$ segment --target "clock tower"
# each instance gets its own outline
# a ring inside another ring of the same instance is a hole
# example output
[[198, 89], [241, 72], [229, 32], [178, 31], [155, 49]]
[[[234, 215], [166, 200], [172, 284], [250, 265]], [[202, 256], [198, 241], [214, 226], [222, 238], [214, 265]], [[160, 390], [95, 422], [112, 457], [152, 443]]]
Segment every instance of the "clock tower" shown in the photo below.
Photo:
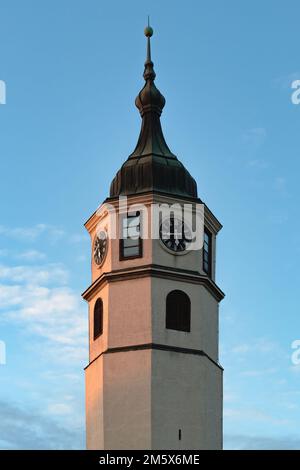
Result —
[[[85, 370], [86, 382], [87, 449], [222, 449], [222, 370], [218, 357], [218, 306], [224, 295], [215, 282], [216, 240], [221, 224], [198, 196], [196, 182], [176, 156], [171, 152], [163, 136], [160, 118], [166, 100], [154, 84], [155, 76], [149, 42], [154, 30], [149, 25], [145, 30], [147, 41], [147, 54], [144, 72], [145, 84], [135, 101], [142, 119], [140, 135], [135, 149], [119, 170], [111, 184], [109, 196], [85, 224], [91, 238], [91, 257], [92, 283], [82, 295], [89, 305], [89, 362]], [[200, 226], [186, 219], [182, 214], [194, 215], [202, 213]]]

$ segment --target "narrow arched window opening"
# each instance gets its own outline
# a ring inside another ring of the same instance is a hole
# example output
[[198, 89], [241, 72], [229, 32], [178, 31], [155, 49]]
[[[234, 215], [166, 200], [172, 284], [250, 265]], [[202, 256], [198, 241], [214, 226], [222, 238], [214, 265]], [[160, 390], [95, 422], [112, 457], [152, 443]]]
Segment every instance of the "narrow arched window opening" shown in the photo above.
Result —
[[191, 320], [191, 304], [189, 296], [182, 291], [178, 290], [175, 290], [170, 292], [167, 296], [166, 305], [166, 328], [181, 331], [190, 332]]
[[103, 303], [101, 298], [98, 298], [95, 304], [94, 309], [94, 319], [93, 323], [94, 331], [94, 340], [101, 336], [103, 332]]

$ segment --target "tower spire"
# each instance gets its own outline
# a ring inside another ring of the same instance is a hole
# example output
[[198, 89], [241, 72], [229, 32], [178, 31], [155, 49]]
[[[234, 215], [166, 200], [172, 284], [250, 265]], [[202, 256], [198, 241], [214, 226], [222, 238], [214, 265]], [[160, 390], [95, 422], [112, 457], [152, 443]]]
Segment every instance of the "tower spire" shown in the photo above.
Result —
[[150, 38], [151, 38], [153, 34], [153, 30], [149, 23], [149, 15], [148, 18], [148, 26], [145, 28], [144, 33], [147, 38], [147, 53], [146, 57], [144, 74], [143, 75], [146, 81], [150, 79], [154, 81], [156, 75], [153, 68], [153, 63], [151, 59], [151, 43]]
[[113, 197], [123, 194], [129, 195], [149, 191], [155, 191], [169, 194], [185, 196], [197, 198], [197, 188], [196, 183], [183, 165], [171, 151], [166, 143], [161, 126], [160, 116], [165, 105], [165, 99], [155, 85], [154, 81], [156, 76], [151, 56], [151, 38], [153, 35], [153, 30], [150, 24], [148, 16], [148, 25], [144, 28], [144, 33], [147, 39], [146, 60], [144, 64], [144, 71], [143, 75], [145, 83], [135, 100], [135, 105], [139, 110], [142, 120], [141, 130], [136, 147], [118, 172], [111, 185], [110, 196]]

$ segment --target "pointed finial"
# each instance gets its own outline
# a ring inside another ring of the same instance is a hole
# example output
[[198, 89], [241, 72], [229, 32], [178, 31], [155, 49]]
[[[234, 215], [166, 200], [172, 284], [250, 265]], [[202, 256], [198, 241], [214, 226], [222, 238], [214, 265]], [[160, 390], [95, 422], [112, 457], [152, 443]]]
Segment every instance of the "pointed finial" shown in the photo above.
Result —
[[143, 88], [140, 92], [135, 101], [136, 105], [139, 110], [142, 117], [148, 113], [152, 115], [155, 114], [160, 116], [163, 108], [165, 104], [165, 99], [158, 89], [157, 89], [154, 82], [156, 75], [153, 67], [153, 63], [151, 59], [150, 39], [153, 34], [153, 30], [150, 24], [149, 15], [148, 18], [148, 25], [144, 28], [144, 33], [147, 39], [147, 54], [143, 76], [146, 82]]
[[149, 14], [148, 17], [148, 25], [144, 28], [144, 33], [147, 38], [147, 54], [146, 58], [144, 76], [145, 80], [154, 80], [156, 75], [153, 68], [153, 63], [151, 59], [151, 51], [150, 38], [151, 38], [153, 34], [153, 30], [151, 26], [150, 27], [150, 23]]
[[153, 30], [151, 26], [150, 25], [150, 17], [148, 14], [148, 23], [144, 30], [144, 33], [146, 37], [151, 37], [153, 34]]

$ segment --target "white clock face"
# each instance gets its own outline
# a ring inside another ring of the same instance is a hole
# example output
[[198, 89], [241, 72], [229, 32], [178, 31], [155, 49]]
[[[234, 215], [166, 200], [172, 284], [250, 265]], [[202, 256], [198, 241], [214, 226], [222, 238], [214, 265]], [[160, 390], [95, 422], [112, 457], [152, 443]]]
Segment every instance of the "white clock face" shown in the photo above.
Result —
[[162, 223], [160, 227], [160, 238], [165, 247], [175, 253], [182, 253], [186, 251], [189, 245], [192, 241], [192, 234], [189, 228], [182, 220], [175, 217], [170, 217], [170, 219], [165, 219]]
[[106, 231], [102, 230], [99, 234], [97, 234], [94, 240], [93, 249], [93, 254], [94, 262], [99, 266], [103, 264], [107, 251], [108, 243], [108, 239]]

